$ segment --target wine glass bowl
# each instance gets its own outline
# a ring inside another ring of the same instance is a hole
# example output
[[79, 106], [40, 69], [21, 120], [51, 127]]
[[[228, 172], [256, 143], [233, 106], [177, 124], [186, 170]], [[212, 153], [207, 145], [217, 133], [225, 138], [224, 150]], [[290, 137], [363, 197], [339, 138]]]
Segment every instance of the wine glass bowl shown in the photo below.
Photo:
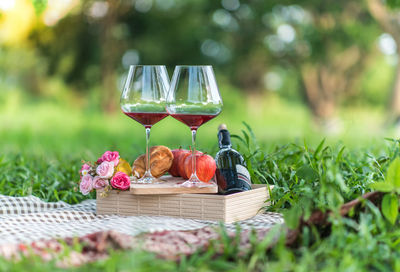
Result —
[[141, 183], [152, 183], [157, 180], [151, 174], [149, 154], [149, 144], [150, 130], [153, 125], [168, 116], [166, 109], [166, 98], [169, 88], [169, 80], [167, 71], [165, 66], [157, 65], [132, 65], [129, 70], [121, 96], [120, 103], [121, 109], [127, 116], [140, 123], [145, 127], [146, 133], [146, 155], [145, 159], [146, 169], [145, 174], [136, 182]]
[[168, 113], [174, 118], [188, 126], [192, 132], [192, 166], [193, 172], [190, 179], [181, 185], [190, 187], [193, 186], [210, 186], [197, 178], [196, 171], [195, 140], [197, 129], [202, 125], [217, 116], [222, 111], [222, 101], [215, 78], [213, 70], [211, 66], [176, 66], [171, 83], [167, 99], [166, 105]]

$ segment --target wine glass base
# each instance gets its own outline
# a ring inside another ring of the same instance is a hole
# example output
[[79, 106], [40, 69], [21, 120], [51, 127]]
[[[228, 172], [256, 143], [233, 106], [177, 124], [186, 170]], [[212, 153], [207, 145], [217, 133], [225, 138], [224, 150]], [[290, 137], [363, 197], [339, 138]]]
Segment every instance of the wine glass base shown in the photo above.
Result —
[[182, 187], [192, 188], [196, 188], [209, 187], [215, 186], [211, 183], [207, 183], [200, 181], [196, 181], [188, 180], [183, 183], [179, 185]]
[[160, 180], [154, 177], [143, 177], [141, 178], [136, 180], [131, 183], [140, 184], [152, 184], [160, 182]]

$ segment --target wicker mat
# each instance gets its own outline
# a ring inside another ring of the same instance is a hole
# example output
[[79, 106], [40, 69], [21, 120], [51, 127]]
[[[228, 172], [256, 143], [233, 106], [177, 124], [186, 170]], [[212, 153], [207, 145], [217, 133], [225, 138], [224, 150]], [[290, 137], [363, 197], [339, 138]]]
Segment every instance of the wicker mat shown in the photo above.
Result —
[[[0, 195], [0, 245], [23, 243], [28, 243], [39, 240], [80, 236], [100, 231], [111, 230], [130, 235], [136, 235], [140, 233], [168, 230], [190, 230], [199, 229], [208, 226], [212, 226], [217, 224], [216, 222], [197, 220], [166, 217], [154, 216], [128, 216], [106, 215], [96, 215], [96, 200], [88, 200], [76, 205], [70, 205], [64, 202], [45, 202], [34, 196], [24, 197], [12, 197]], [[283, 223], [282, 215], [275, 213], [264, 213], [239, 223], [242, 229], [267, 229], [274, 225]], [[235, 229], [235, 224], [227, 224], [227, 229]]]

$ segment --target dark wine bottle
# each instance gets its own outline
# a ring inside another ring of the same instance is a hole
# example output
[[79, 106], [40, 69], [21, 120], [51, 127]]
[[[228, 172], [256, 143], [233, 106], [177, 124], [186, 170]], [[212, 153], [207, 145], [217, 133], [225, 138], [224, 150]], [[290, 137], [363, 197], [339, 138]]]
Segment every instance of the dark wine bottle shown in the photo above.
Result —
[[246, 191], [251, 189], [251, 179], [244, 159], [242, 155], [237, 151], [233, 149], [231, 145], [230, 134], [226, 127], [223, 123], [219, 128], [218, 136], [220, 149], [215, 158], [216, 163], [217, 167], [216, 174], [217, 182], [220, 194], [229, 194]]

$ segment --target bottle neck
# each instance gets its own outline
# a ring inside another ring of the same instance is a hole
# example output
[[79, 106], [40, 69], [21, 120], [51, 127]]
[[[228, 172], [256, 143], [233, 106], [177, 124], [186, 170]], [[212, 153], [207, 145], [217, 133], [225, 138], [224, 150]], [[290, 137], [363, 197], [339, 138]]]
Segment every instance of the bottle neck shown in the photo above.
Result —
[[218, 134], [219, 144], [220, 149], [227, 148], [231, 148], [231, 141], [229, 131], [225, 129], [221, 129]]

